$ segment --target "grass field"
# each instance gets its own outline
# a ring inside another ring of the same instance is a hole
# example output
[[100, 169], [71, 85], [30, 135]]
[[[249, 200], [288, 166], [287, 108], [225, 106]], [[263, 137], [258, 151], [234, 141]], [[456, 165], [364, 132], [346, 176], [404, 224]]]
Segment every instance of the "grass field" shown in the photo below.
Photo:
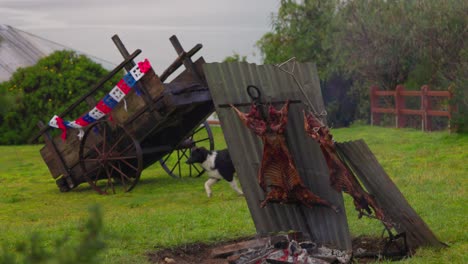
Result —
[[[68, 233], [73, 241], [82, 231], [82, 226], [88, 217], [88, 206], [98, 204], [103, 212], [105, 242], [107, 246], [101, 253], [101, 263], [145, 263], [147, 259], [146, 253], [156, 249], [196, 242], [212, 243], [255, 234], [255, 229], [244, 199], [231, 190], [227, 183], [221, 182], [213, 187], [214, 197], [206, 198], [203, 187], [206, 176], [176, 180], [170, 177], [156, 164], [143, 171], [140, 182], [132, 192], [105, 196], [100, 196], [85, 183], [69, 193], [60, 193], [41, 158], [38, 151], [43, 146], [0, 146], [0, 244], [12, 253], [20, 242], [29, 240], [33, 233], [39, 233], [44, 248], [52, 248], [56, 240]], [[411, 130], [358, 126], [349, 128], [332, 130], [336, 140], [341, 141], [363, 138], [410, 203], [439, 238], [451, 247], [443, 250], [420, 249], [413, 258], [402, 261], [406, 263], [468, 263], [468, 232], [466, 187], [468, 182], [468, 135], [449, 134], [445, 132], [427, 133]], [[381, 227], [373, 221], [357, 219], [350, 199], [345, 197], [350, 228], [353, 235], [380, 235]], [[214, 128], [217, 149], [225, 146], [220, 128]]]

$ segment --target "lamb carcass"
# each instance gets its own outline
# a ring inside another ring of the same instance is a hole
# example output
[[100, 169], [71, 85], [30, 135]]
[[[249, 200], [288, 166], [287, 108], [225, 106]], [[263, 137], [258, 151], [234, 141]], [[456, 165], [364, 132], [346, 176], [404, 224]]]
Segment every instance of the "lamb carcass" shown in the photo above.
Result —
[[287, 146], [284, 134], [288, 118], [289, 101], [287, 101], [281, 109], [277, 111], [271, 104], [268, 108], [268, 112], [267, 116], [263, 117], [257, 104], [252, 103], [249, 113], [244, 113], [231, 104], [231, 106], [235, 111], [243, 123], [253, 132], [260, 137], [263, 143], [263, 154], [261, 166], [258, 172], [258, 181], [263, 191], [267, 193], [265, 199], [260, 206], [265, 207], [267, 203], [271, 202], [278, 203], [301, 203], [309, 208], [315, 205], [321, 205], [326, 206], [338, 211], [337, 207], [311, 192], [304, 184], [298, 173], [291, 155]]
[[306, 114], [304, 111], [304, 125], [306, 133], [318, 143], [327, 163], [330, 175], [330, 184], [336, 191], [348, 193], [353, 199], [355, 207], [358, 212], [360, 217], [364, 214], [364, 210], [370, 215], [372, 212], [370, 208], [374, 209], [375, 217], [387, 225], [389, 224], [383, 221], [385, 217], [381, 208], [377, 204], [372, 196], [364, 190], [353, 173], [345, 163], [340, 159], [332, 136], [330, 133], [328, 128], [322, 124], [314, 114], [310, 113]]

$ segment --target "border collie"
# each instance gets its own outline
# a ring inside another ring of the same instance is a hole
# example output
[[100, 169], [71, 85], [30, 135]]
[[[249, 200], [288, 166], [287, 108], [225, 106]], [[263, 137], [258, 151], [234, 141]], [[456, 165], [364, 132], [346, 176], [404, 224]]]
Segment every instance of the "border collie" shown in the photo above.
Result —
[[208, 197], [212, 196], [211, 186], [218, 182], [220, 179], [225, 179], [230, 185], [239, 195], [243, 195], [242, 190], [238, 187], [234, 178], [235, 169], [230, 157], [230, 155], [227, 149], [220, 150], [216, 151], [210, 151], [203, 147], [196, 147], [191, 150], [191, 154], [189, 158], [186, 162], [188, 164], [200, 163], [204, 170], [207, 172], [209, 179], [206, 181], [204, 186]]

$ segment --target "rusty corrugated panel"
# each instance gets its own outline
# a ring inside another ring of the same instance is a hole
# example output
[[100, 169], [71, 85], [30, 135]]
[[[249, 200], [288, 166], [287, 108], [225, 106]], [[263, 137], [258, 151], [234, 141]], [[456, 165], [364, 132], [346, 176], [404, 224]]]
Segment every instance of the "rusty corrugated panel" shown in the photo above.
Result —
[[[295, 230], [310, 234], [311, 238], [320, 243], [326, 243], [340, 249], [351, 250], [351, 242], [341, 194], [333, 190], [330, 186], [327, 166], [318, 146], [304, 131], [302, 111], [306, 106], [301, 103], [291, 104], [286, 135], [289, 147], [299, 172], [306, 185], [316, 194], [340, 207], [342, 211], [337, 214], [329, 208], [321, 207], [308, 208], [297, 205], [268, 204], [265, 208], [260, 208], [260, 201], [264, 199], [264, 194], [257, 181], [257, 174], [262, 156], [262, 145], [261, 140], [245, 127], [231, 108], [227, 107], [220, 107], [220, 105], [232, 103], [250, 103], [251, 101], [246, 92], [246, 85], [254, 85], [262, 89], [263, 97], [272, 101], [297, 100], [306, 101], [293, 78], [288, 74], [273, 65], [259, 65], [244, 63], [209, 63], [204, 65], [204, 70], [224, 135], [234, 163], [253, 219], [258, 233], [263, 234], [274, 232]], [[295, 75], [318, 111], [324, 109], [316, 68], [313, 63], [295, 64], [294, 70]], [[249, 109], [249, 105], [238, 108], [246, 113]], [[292, 69], [292, 63], [285, 66]]]
[[367, 145], [363, 140], [359, 140], [350, 142], [336, 143], [337, 147], [369, 193], [373, 195], [376, 201], [383, 210], [386, 216], [387, 220], [391, 222], [399, 233], [405, 233], [408, 245], [411, 249], [415, 249], [419, 247], [426, 246], [441, 248], [446, 246], [444, 243], [440, 242], [424, 221], [411, 206], [381, 166]]

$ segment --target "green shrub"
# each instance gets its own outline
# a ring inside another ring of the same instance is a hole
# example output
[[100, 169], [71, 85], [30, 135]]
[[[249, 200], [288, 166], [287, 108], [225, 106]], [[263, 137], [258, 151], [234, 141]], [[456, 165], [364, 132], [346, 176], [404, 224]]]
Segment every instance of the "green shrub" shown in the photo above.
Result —
[[105, 249], [105, 244], [101, 232], [103, 225], [101, 208], [97, 205], [89, 207], [90, 216], [83, 228], [83, 232], [78, 241], [73, 241], [66, 235], [61, 239], [57, 240], [54, 247], [51, 252], [44, 246], [38, 233], [31, 234], [30, 241], [24, 242], [19, 242], [16, 246], [16, 254], [9, 252], [5, 244], [0, 252], [0, 264], [12, 264], [21, 263], [25, 264], [46, 263], [66, 263], [70, 264], [93, 263], [101, 263], [98, 253]]
[[[18, 69], [13, 75], [9, 81], [0, 84], [0, 95], [5, 94], [5, 100], [14, 102], [0, 112], [0, 144], [24, 144], [34, 135], [38, 132], [37, 124], [39, 120], [46, 123], [56, 114], [60, 114], [81, 96], [91, 89], [107, 72], [101, 65], [92, 61], [84, 55], [77, 55], [74, 51], [56, 51], [49, 56], [42, 59], [34, 66]], [[84, 103], [70, 114], [70, 118], [76, 118], [84, 112], [87, 107]], [[115, 85], [117, 79], [122, 77], [116, 75], [111, 85]], [[103, 90], [109, 91], [110, 86]]]

